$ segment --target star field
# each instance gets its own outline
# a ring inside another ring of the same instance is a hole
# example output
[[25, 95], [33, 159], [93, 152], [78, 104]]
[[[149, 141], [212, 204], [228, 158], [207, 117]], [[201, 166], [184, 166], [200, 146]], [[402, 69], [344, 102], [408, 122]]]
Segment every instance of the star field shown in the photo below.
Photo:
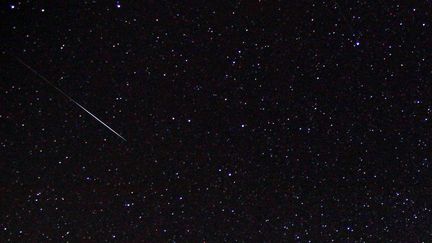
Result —
[[[0, 63], [0, 242], [185, 242], [430, 242], [432, 238], [432, 138], [431, 2], [363, 1], [254, 1], [81, 1], [74, 3], [38, 1], [10, 1], [0, 4]], [[20, 63], [18, 57], [128, 140], [122, 140]]]

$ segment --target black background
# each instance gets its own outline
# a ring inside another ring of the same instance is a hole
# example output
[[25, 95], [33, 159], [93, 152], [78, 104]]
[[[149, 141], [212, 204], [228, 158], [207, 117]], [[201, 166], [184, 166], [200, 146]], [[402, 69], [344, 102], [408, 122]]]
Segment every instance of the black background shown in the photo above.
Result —
[[[290, 242], [369, 241], [419, 242], [432, 240], [431, 115], [431, 2], [417, 1], [407, 5], [391, 1], [86, 1], [73, 4], [44, 1], [20, 2], [10, 1], [1, 5], [0, 112], [0, 163], [1, 241], [194, 241], [286, 241]], [[128, 140], [122, 140], [18, 62], [19, 57]]]

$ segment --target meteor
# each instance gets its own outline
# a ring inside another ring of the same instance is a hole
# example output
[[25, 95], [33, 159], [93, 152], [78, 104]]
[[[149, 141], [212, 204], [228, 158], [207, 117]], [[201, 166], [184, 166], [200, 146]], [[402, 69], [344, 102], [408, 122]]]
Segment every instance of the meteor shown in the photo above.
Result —
[[107, 128], [117, 136], [122, 139], [122, 140], [127, 141], [126, 139], [113, 129], [85, 108], [75, 100], [58, 87], [51, 82], [45, 77], [23, 61], [19, 58], [15, 56], [16, 60], [31, 71], [40, 78], [59, 92], [69, 100], [75, 104], [99, 122], [104, 126]]

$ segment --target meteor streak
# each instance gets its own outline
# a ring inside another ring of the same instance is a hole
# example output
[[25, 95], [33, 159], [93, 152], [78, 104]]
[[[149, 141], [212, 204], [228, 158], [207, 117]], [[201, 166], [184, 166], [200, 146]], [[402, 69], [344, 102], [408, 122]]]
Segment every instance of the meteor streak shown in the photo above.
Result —
[[69, 100], [75, 104], [99, 122], [104, 126], [107, 128], [117, 136], [122, 139], [122, 140], [127, 141], [126, 139], [114, 130], [101, 120], [85, 108], [75, 100], [58, 87], [52, 83], [45, 77], [30, 66], [24, 62], [24, 61], [17, 57], [15, 57], [18, 62], [19, 62], [34, 73], [35, 74], [63, 95]]

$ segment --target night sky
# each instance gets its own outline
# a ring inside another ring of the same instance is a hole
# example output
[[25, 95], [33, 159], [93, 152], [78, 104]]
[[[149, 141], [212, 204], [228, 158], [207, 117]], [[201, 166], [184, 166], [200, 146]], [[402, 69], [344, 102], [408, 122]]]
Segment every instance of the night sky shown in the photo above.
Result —
[[[391, 1], [167, 1], [83, 1], [68, 5], [60, 1], [4, 1], [0, 6], [0, 242], [29, 242], [185, 242], [419, 242], [432, 240], [432, 60], [432, 2], [414, 0], [410, 5]], [[122, 139], [48, 83], [49, 81], [126, 139]], [[26, 67], [20, 60], [46, 78], [48, 82]]]

